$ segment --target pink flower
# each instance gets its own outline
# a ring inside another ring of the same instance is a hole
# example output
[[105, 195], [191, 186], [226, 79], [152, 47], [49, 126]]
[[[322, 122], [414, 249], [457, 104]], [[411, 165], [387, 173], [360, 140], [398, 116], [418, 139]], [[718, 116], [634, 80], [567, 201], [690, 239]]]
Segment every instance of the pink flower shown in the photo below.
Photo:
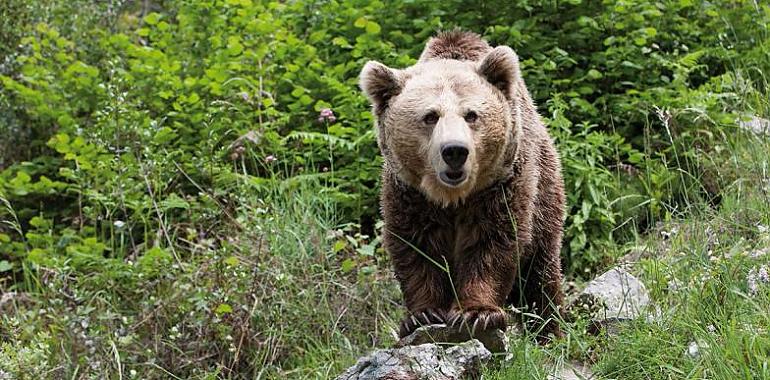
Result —
[[327, 108], [325, 108], [321, 110], [319, 114], [318, 121], [322, 123], [325, 122], [333, 123], [336, 121], [336, 117], [331, 109]]
[[269, 164], [270, 163], [272, 163], [278, 160], [277, 159], [274, 155], [267, 155], [269, 156], [265, 157], [265, 162]]

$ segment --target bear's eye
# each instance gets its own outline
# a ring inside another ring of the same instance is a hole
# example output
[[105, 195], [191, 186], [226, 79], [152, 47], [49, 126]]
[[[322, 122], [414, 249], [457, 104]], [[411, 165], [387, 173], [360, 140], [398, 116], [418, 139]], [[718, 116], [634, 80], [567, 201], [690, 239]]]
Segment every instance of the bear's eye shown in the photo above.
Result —
[[431, 112], [429, 113], [423, 117], [423, 121], [425, 124], [432, 125], [437, 123], [439, 119], [439, 115], [435, 112]]
[[477, 121], [478, 117], [477, 113], [474, 111], [470, 111], [465, 114], [464, 118], [467, 123], [472, 123], [476, 121]]

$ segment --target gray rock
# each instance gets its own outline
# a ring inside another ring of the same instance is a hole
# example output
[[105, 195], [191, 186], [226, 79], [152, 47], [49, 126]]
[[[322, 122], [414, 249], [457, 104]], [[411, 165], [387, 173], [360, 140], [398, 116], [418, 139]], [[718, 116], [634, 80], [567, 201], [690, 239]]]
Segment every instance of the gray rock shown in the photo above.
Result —
[[770, 120], [755, 116], [750, 116], [746, 118], [738, 120], [738, 124], [741, 128], [752, 132], [756, 134], [763, 135], [770, 134]]
[[595, 379], [594, 375], [591, 370], [576, 361], [571, 363], [566, 363], [558, 369], [555, 373], [548, 376], [547, 380], [582, 380]]
[[603, 274], [591, 281], [570, 306], [573, 312], [582, 313], [587, 312], [595, 325], [601, 326], [621, 321], [633, 319], [643, 315], [650, 304], [649, 293], [642, 282], [622, 268], [617, 267]]
[[490, 329], [482, 331], [478, 331], [473, 334], [466, 328], [453, 328], [449, 327], [445, 324], [436, 324], [420, 327], [411, 334], [405, 337], [398, 342], [396, 347], [402, 347], [412, 345], [418, 345], [426, 343], [458, 343], [467, 341], [473, 339], [478, 339], [490, 352], [497, 353], [507, 352], [509, 345], [509, 337], [505, 332], [499, 329]]
[[482, 364], [490, 359], [492, 355], [479, 340], [474, 339], [453, 346], [445, 347], [438, 344], [429, 343], [405, 347], [378, 350], [360, 360], [337, 378], [337, 380], [367, 380], [371, 379], [396, 380], [451, 380], [477, 376]]

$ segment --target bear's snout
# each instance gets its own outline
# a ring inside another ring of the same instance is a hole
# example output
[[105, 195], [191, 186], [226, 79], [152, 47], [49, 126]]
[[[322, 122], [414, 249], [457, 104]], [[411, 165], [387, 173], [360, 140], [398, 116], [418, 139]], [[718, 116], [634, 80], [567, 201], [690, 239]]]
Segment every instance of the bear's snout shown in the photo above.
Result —
[[447, 185], [456, 186], [464, 182], [467, 177], [464, 167], [469, 155], [469, 149], [465, 144], [459, 141], [452, 141], [442, 145], [440, 151], [441, 157], [447, 167], [447, 168], [439, 173], [439, 179]]
[[461, 171], [467, 159], [469, 151], [465, 144], [458, 142], [452, 142], [443, 145], [441, 151], [442, 158], [452, 171]]

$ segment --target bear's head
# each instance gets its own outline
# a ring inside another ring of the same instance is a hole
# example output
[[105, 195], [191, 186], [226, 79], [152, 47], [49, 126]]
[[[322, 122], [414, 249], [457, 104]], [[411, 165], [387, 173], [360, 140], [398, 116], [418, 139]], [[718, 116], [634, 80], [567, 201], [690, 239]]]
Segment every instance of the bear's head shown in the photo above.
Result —
[[469, 195], [492, 184], [511, 170], [503, 163], [511, 161], [505, 157], [513, 154], [521, 125], [514, 119], [519, 112], [512, 112], [516, 105], [521, 77], [517, 55], [507, 46], [490, 48], [480, 39], [486, 48], [472, 50], [473, 56], [463, 58], [461, 54], [450, 50], [444, 54], [432, 54], [437, 44], [432, 39], [418, 63], [405, 69], [394, 69], [375, 61], [368, 62], [361, 72], [360, 85], [372, 103], [377, 120], [378, 142], [387, 166], [403, 181], [421, 191], [432, 201], [444, 206], [461, 202]]

